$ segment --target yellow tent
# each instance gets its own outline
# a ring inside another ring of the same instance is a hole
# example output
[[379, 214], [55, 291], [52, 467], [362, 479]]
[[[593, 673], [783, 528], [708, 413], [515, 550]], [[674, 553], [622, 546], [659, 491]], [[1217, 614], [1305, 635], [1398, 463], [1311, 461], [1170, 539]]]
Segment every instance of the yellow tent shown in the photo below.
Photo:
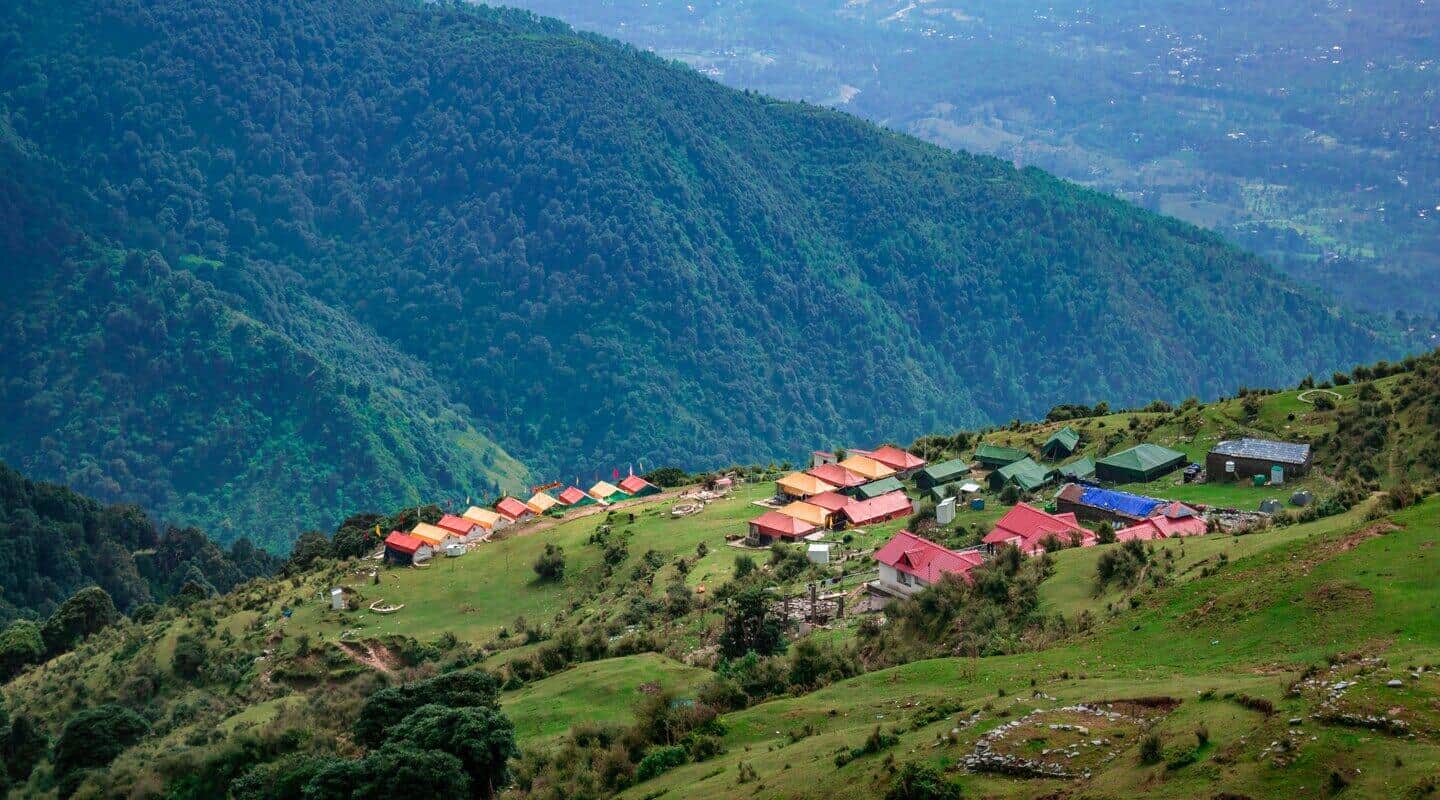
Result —
[[550, 495], [543, 492], [536, 492], [526, 503], [527, 507], [537, 514], [543, 514], [548, 510], [560, 502]]
[[859, 455], [853, 455], [838, 463], [840, 466], [871, 480], [877, 480], [896, 475], [896, 470], [868, 457]]
[[804, 498], [830, 491], [837, 491], [837, 487], [808, 474], [800, 472], [793, 472], [777, 480], [776, 484], [781, 493], [796, 498]]
[[610, 502], [626, 498], [629, 496], [616, 486], [606, 481], [600, 481], [591, 487], [588, 492], [592, 497], [605, 502]]
[[818, 527], [829, 527], [831, 512], [821, 507], [800, 501], [794, 501], [777, 510], [779, 513], [802, 521]]
[[499, 514], [489, 509], [472, 506], [463, 514], [463, 518], [473, 521], [486, 530], [493, 530], [502, 518]]
[[433, 548], [441, 546], [448, 540], [454, 540], [459, 538], [454, 532], [446, 530], [432, 524], [420, 522], [411, 530], [411, 535], [424, 541]]

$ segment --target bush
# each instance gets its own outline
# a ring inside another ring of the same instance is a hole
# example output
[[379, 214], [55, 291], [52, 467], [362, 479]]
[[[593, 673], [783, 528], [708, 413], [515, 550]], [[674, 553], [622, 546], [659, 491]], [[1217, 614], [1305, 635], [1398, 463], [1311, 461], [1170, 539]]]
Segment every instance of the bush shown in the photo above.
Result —
[[188, 634], [183, 634], [177, 638], [172, 663], [173, 670], [180, 677], [191, 680], [197, 678], [207, 658], [207, 651], [203, 642], [195, 636]]
[[1143, 739], [1140, 746], [1139, 758], [1142, 765], [1153, 765], [1159, 763], [1163, 757], [1162, 745], [1158, 736], [1150, 734]]
[[890, 788], [885, 796], [885, 800], [956, 800], [961, 797], [960, 787], [947, 779], [941, 772], [932, 765], [924, 762], [908, 761], [901, 767], [892, 780]]
[[546, 543], [544, 551], [537, 559], [532, 567], [541, 581], [557, 581], [564, 577], [565, 563], [563, 549], [551, 543]]
[[650, 748], [640, 762], [636, 771], [636, 780], [642, 782], [649, 780], [685, 763], [687, 755], [684, 746], [662, 746]]
[[108, 704], [78, 712], [67, 721], [56, 744], [53, 759], [55, 774], [59, 781], [61, 797], [67, 797], [74, 792], [86, 769], [106, 767], [124, 751], [138, 742], [150, 733], [150, 725], [135, 712], [118, 705]]

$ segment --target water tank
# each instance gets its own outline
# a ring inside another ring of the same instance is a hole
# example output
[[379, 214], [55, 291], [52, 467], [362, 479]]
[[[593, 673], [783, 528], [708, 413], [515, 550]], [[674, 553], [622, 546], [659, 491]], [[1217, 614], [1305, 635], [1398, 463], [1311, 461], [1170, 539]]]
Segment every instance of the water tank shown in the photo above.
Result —
[[1273, 485], [1282, 485], [1284, 482], [1284, 468], [1280, 465], [1272, 465], [1270, 481]]

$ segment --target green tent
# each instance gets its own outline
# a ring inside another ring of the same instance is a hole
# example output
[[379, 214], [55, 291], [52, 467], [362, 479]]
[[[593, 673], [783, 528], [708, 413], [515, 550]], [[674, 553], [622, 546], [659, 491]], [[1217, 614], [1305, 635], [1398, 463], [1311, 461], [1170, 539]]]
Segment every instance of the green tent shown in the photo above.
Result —
[[1093, 479], [1096, 467], [1094, 459], [1088, 456], [1076, 459], [1059, 467], [1058, 472], [1061, 477], [1072, 481]]
[[1080, 441], [1080, 434], [1071, 427], [1066, 426], [1052, 434], [1041, 447], [1041, 457], [1048, 461], [1058, 461], [1073, 454]]
[[975, 458], [981, 465], [991, 469], [996, 469], [1021, 460], [1029, 456], [1026, 452], [1013, 448], [983, 443], [975, 451]]
[[861, 500], [868, 500], [895, 491], [903, 491], [903, 484], [893, 476], [862, 485], [856, 489], [856, 497]]
[[917, 487], [923, 490], [958, 480], [968, 476], [970, 469], [969, 463], [962, 459], [954, 459], [931, 465], [915, 473], [914, 480]]
[[1178, 469], [1188, 461], [1183, 453], [1149, 443], [1144, 443], [1096, 461], [1096, 477], [1102, 481], [1121, 483], [1140, 483], [1152, 481]]
[[1032, 492], [1042, 487], [1053, 480], [1056, 474], [1054, 470], [1044, 467], [1028, 456], [1021, 460], [997, 469], [991, 473], [988, 480], [992, 491], [1000, 491], [1007, 485], [1012, 483], [1024, 490]]

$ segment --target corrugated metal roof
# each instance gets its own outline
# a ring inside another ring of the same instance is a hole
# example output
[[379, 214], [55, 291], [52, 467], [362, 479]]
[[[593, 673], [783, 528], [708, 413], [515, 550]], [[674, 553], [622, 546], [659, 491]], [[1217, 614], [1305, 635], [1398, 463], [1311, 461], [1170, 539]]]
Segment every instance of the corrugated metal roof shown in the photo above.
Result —
[[1272, 461], [1298, 465], [1302, 465], [1308, 461], [1311, 449], [1310, 444], [1286, 442], [1255, 438], [1242, 438], [1234, 440], [1221, 441], [1212, 449], [1212, 453], [1224, 456]]

